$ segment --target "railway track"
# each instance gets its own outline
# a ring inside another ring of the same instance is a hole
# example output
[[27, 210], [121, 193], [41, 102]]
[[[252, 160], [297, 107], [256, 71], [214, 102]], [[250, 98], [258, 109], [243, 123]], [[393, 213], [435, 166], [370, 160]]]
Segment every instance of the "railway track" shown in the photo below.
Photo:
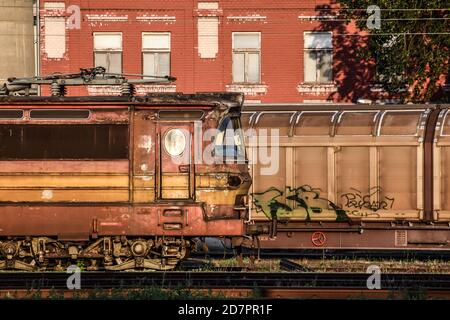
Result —
[[[107, 272], [81, 272], [80, 292], [88, 292], [94, 290], [102, 290], [106, 292], [113, 290], [143, 290], [147, 288], [157, 288], [163, 290], [183, 289], [198, 292], [208, 292], [213, 295], [218, 293], [231, 297], [254, 297], [256, 293], [258, 297], [279, 298], [353, 298], [357, 297], [370, 298], [386, 298], [412, 296], [443, 298], [450, 299], [450, 274], [381, 274], [381, 288], [372, 290], [367, 289], [367, 280], [370, 275], [363, 273], [319, 273], [279, 272], [275, 273], [253, 272], [129, 272], [125, 273]], [[36, 273], [3, 272], [0, 275], [0, 296], [25, 297], [24, 293], [29, 293], [37, 290], [45, 295], [52, 291], [61, 291], [65, 297], [71, 297], [77, 290], [67, 290], [67, 280], [70, 275], [62, 272]]]
[[[255, 249], [244, 248], [242, 252], [243, 256], [257, 256], [262, 259], [284, 258], [295, 259], [305, 258], [318, 259], [328, 258], [339, 259], [353, 259], [357, 258], [378, 259], [395, 259], [402, 260], [406, 259], [423, 260], [437, 259], [442, 260], [450, 260], [450, 251], [446, 250], [438, 251], [440, 250], [357, 250], [341, 249], [337, 250], [333, 249], [262, 249], [259, 250]], [[215, 250], [211, 250], [206, 253], [201, 252], [191, 253], [191, 257], [196, 258], [214, 257], [219, 258], [232, 257], [236, 256], [236, 252], [230, 249], [217, 249]]]

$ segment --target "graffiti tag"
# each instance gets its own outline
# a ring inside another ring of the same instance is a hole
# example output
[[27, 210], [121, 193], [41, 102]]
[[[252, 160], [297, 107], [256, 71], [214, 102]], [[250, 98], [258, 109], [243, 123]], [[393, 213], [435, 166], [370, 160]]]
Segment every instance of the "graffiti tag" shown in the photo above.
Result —
[[350, 208], [350, 209], [354, 208], [356, 210], [350, 211], [353, 213], [359, 210], [366, 209], [371, 211], [376, 212], [380, 210], [387, 210], [392, 209], [395, 199], [392, 197], [384, 196], [384, 198], [379, 200], [375, 200], [371, 201], [371, 197], [372, 197], [382, 191], [380, 187], [374, 187], [370, 189], [368, 194], [364, 194], [360, 191], [354, 188], [349, 188], [353, 191], [341, 195], [345, 202], [344, 207]]
[[[255, 206], [257, 212], [263, 212], [269, 219], [273, 219], [277, 217], [280, 209], [287, 211], [292, 211], [292, 208], [285, 204], [281, 202], [276, 199], [283, 195], [283, 192], [278, 189], [274, 187], [270, 187], [270, 188], [263, 192], [253, 193], [251, 194], [253, 199], [253, 203]], [[268, 200], [264, 201], [265, 200], [260, 199], [260, 196], [268, 196]], [[269, 209], [269, 213], [265, 208], [266, 205]]]
[[325, 210], [334, 210], [337, 215], [337, 221], [345, 220], [346, 216], [345, 212], [338, 206], [331, 201], [325, 198], [320, 197], [321, 189], [319, 188], [314, 188], [309, 185], [304, 185], [293, 189], [289, 186], [285, 188], [291, 193], [286, 198], [286, 199], [295, 201], [298, 206], [302, 207], [306, 210], [307, 216], [306, 220], [310, 220], [311, 214], [316, 213], [314, 214], [321, 213]]
[[314, 188], [309, 185], [303, 185], [296, 188], [286, 187], [286, 200], [290, 200], [296, 202], [296, 209], [278, 200], [284, 193], [282, 190], [272, 187], [263, 192], [256, 193], [252, 193], [253, 203], [255, 206], [257, 212], [262, 212], [270, 219], [285, 218], [303, 211], [307, 221], [311, 220], [311, 215], [316, 214], [320, 214], [324, 212], [335, 211], [337, 221], [344, 221], [348, 220], [346, 213], [340, 207], [329, 200], [320, 196], [321, 190], [318, 188]]

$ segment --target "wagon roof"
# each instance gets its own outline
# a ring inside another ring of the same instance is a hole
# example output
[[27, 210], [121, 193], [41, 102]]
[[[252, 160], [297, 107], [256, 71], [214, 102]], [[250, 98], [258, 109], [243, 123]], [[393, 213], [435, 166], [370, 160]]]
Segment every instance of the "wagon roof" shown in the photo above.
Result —
[[376, 110], [396, 110], [427, 109], [444, 108], [442, 109], [450, 108], [450, 104], [383, 104], [385, 105], [377, 104], [368, 105], [362, 104], [254, 104], [252, 105], [244, 105], [243, 110], [245, 112], [274, 111], [314, 111], [343, 111]]

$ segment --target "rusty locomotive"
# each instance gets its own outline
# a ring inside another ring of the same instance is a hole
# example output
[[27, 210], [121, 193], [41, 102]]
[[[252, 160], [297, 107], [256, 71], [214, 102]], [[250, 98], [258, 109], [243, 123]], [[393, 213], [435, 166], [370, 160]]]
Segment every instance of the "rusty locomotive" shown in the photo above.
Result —
[[[239, 134], [240, 114], [243, 98], [242, 94], [156, 94], [137, 97], [130, 95], [115, 97], [62, 97], [63, 87], [56, 82], [63, 79], [64, 86], [73, 80], [83, 83], [78, 77], [51, 77], [53, 97], [6, 96], [0, 97], [0, 269], [39, 270], [63, 270], [72, 264], [81, 264], [87, 270], [173, 269], [189, 252], [194, 245], [193, 238], [201, 236], [241, 238], [245, 235], [245, 221], [248, 213], [245, 201], [251, 182], [246, 163], [243, 138], [233, 136], [227, 140], [227, 134]], [[202, 155], [209, 147], [214, 161], [204, 161]], [[208, 130], [217, 130], [217, 134], [203, 141], [203, 137]], [[89, 84], [96, 84], [97, 76], [89, 73]], [[26, 85], [16, 83], [16, 88], [23, 89]], [[129, 89], [131, 83], [121, 81]], [[112, 81], [117, 82], [117, 77], [111, 77]]]

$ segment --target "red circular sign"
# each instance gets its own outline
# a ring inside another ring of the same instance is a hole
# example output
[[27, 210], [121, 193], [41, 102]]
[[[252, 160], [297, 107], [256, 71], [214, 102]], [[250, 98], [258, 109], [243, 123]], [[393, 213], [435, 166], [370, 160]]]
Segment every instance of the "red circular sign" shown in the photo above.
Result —
[[326, 242], [326, 237], [324, 233], [322, 232], [314, 232], [311, 237], [311, 239], [312, 243], [316, 246], [323, 246]]

